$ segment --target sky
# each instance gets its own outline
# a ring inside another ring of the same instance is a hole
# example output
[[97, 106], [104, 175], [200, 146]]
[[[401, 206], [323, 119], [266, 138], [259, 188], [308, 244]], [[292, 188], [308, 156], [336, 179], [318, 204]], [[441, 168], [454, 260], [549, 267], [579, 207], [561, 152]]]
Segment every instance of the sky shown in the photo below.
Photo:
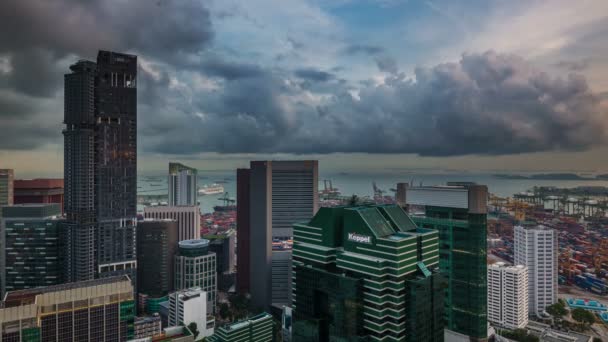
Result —
[[169, 161], [180, 161], [203, 170], [226, 170], [246, 166], [251, 159], [319, 159], [321, 169], [340, 171], [398, 169], [489, 171], [561, 171], [608, 172], [608, 2], [601, 0], [506, 1], [502, 0], [214, 0], [146, 1], [10, 0], [0, 2], [0, 168], [15, 168], [17, 177], [60, 176], [63, 171], [63, 75], [69, 72], [69, 66], [80, 59], [94, 59], [100, 49], [136, 54], [138, 58], [138, 167], [142, 173], [165, 170]]

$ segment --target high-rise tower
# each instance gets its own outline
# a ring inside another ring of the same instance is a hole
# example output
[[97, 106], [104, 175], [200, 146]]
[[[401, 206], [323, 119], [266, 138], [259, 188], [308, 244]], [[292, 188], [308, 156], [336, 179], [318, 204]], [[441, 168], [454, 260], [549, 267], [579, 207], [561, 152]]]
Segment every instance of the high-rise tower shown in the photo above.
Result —
[[188, 205], [190, 206], [197, 205], [197, 193], [198, 189], [197, 180], [197, 170], [179, 163], [170, 163], [169, 166], [168, 187], [169, 193], [169, 200], [168, 202], [169, 206]]
[[71, 66], [72, 73], [65, 75], [64, 145], [65, 209], [71, 229], [71, 237], [69, 246], [71, 263], [70, 280], [76, 281], [118, 274], [127, 274], [134, 280], [136, 263], [135, 246], [136, 211], [136, 170], [137, 92], [136, 88], [137, 56], [105, 51], [99, 51], [96, 63], [89, 61], [80, 61]]

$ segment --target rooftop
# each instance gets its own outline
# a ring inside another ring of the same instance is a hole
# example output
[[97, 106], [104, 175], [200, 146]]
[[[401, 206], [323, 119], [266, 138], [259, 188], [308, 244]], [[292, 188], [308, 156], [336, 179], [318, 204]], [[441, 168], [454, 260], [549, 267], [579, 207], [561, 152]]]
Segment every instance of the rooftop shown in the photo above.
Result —
[[179, 242], [179, 247], [182, 248], [186, 249], [193, 248], [198, 248], [205, 247], [209, 245], [209, 240], [205, 239], [194, 239], [190, 240], [184, 240]]

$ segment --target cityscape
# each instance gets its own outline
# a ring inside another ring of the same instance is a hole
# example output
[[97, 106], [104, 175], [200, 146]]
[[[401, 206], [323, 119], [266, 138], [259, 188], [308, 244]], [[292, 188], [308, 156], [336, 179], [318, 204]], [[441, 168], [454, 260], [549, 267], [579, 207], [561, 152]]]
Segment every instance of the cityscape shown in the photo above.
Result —
[[[10, 0], [0, 5], [0, 160], [0, 341], [251, 342], [490, 342], [608, 342], [608, 96], [603, 57], [608, 19], [608, 5], [600, 1], [479, 4], [443, 1], [414, 2], [394, 0], [331, 1], [310, 0], [210, 2], [194, 0], [174, 1], [43, 2]], [[402, 35], [404, 47], [429, 51], [406, 53], [385, 41], [388, 36]], [[462, 35], [462, 45], [441, 44], [452, 30]], [[492, 20], [497, 15], [516, 26], [513, 34]]]

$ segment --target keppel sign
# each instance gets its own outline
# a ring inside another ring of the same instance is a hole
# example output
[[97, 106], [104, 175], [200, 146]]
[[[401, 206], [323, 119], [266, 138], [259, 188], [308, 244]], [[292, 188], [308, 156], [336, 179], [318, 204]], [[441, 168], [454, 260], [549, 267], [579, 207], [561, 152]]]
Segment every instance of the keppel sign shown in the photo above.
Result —
[[354, 233], [348, 233], [348, 240], [351, 241], [361, 243], [366, 243], [370, 244], [371, 242], [371, 236], [367, 236], [361, 235]]

